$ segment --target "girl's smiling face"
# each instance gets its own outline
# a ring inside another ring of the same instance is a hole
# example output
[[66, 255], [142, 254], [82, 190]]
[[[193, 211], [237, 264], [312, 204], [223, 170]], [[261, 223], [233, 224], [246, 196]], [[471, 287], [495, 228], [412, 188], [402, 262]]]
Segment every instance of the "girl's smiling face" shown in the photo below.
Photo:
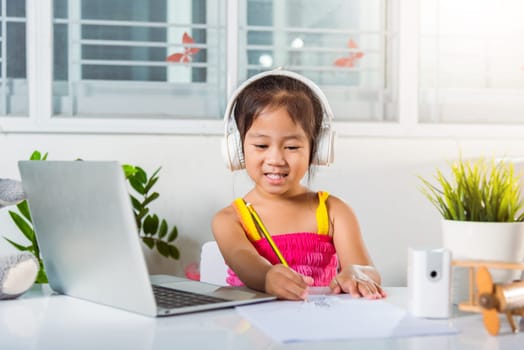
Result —
[[256, 184], [257, 189], [271, 195], [294, 195], [303, 190], [300, 182], [307, 172], [309, 166], [310, 146], [307, 135], [300, 125], [292, 120], [285, 108], [279, 107], [274, 109], [264, 110], [255, 118], [244, 139], [244, 154], [247, 173]]

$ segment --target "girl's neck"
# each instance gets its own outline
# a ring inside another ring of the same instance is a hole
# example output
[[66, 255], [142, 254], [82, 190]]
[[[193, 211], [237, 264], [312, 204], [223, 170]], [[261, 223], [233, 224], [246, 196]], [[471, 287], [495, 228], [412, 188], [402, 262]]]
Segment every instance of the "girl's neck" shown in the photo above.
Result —
[[286, 202], [299, 200], [303, 200], [304, 197], [311, 193], [311, 192], [308, 188], [303, 186], [300, 186], [295, 189], [284, 193], [274, 194], [263, 191], [256, 187], [249, 192], [246, 196], [246, 198], [253, 202], [270, 200], [276, 202]]

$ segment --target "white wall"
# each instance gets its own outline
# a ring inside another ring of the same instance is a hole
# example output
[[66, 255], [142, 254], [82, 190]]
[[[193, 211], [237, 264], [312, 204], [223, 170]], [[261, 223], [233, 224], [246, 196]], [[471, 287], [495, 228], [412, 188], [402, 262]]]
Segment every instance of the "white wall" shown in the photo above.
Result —
[[[437, 247], [441, 244], [438, 213], [419, 192], [420, 182], [416, 175], [431, 176], [437, 167], [444, 167], [462, 152], [463, 157], [490, 156], [507, 156], [524, 157], [524, 140], [473, 140], [402, 138], [350, 138], [339, 137], [336, 142], [336, 161], [332, 167], [319, 169], [311, 183], [311, 188], [327, 190], [345, 199], [356, 210], [364, 237], [375, 263], [381, 271], [386, 285], [405, 285], [407, 246]], [[176, 242], [181, 250], [181, 258], [178, 262], [166, 261], [154, 256], [149, 268], [153, 272], [163, 272], [182, 275], [184, 266], [199, 259], [199, 251], [202, 243], [211, 239], [210, 221], [216, 211], [244, 192], [250, 185], [244, 173], [229, 173], [224, 167], [220, 152], [220, 136], [94, 135], [0, 134], [0, 178], [19, 178], [16, 160], [28, 158], [34, 149], [49, 152], [49, 159], [115, 160], [140, 166], [150, 172], [162, 165], [160, 179], [156, 187], [161, 196], [153, 207], [157, 213], [179, 228], [180, 236]], [[23, 239], [11, 222], [5, 209], [0, 214], [0, 234], [19, 241]], [[15, 251], [4, 240], [0, 240], [0, 253]]]

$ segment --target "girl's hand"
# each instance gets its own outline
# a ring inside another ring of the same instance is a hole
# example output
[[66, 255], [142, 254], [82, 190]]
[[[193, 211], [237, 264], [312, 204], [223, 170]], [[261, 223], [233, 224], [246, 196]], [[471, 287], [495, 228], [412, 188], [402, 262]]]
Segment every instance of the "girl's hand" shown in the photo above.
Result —
[[308, 295], [309, 286], [314, 282], [312, 277], [300, 275], [288, 267], [278, 264], [279, 265], [274, 265], [270, 268], [265, 277], [265, 289], [266, 293], [274, 295], [280, 299], [297, 300], [305, 300]]
[[347, 293], [356, 298], [363, 297], [370, 299], [378, 299], [385, 298], [386, 294], [380, 285], [370, 276], [377, 275], [375, 268], [371, 266], [351, 265], [340, 272], [331, 282], [329, 286], [333, 292], [337, 294], [342, 292]]

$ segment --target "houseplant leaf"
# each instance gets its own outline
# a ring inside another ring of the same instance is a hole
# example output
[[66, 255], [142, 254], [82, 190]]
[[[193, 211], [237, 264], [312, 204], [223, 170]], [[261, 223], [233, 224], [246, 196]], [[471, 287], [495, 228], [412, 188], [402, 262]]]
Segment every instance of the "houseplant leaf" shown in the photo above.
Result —
[[151, 194], [151, 195], [146, 198], [142, 204], [143, 206], [147, 206], [150, 203], [155, 200], [159, 197], [159, 194], [156, 192], [155, 192]]
[[148, 249], [153, 249], [155, 245], [155, 240], [153, 238], [149, 237], [142, 237], [142, 241], [150, 248]]
[[27, 200], [25, 200], [17, 204], [17, 208], [24, 218], [31, 223], [32, 221], [32, 220], [29, 209]]
[[147, 193], [148, 193], [153, 186], [155, 185], [159, 178], [157, 177], [153, 178], [151, 178], [147, 183], [144, 189], [146, 194]]
[[28, 251], [31, 246], [26, 247], [13, 241], [6, 237], [3, 237], [3, 238], [18, 250], [23, 251]]
[[165, 257], [169, 257], [170, 252], [168, 244], [166, 242], [159, 240], [157, 240], [156, 244], [157, 250], [161, 255]]
[[21, 216], [16, 213], [12, 211], [9, 211], [9, 214], [16, 225], [26, 238], [31, 242], [35, 241], [35, 237], [34, 232], [32, 228]]
[[168, 230], [168, 226], [166, 220], [164, 219], [162, 219], [158, 233], [158, 237], [161, 238], [162, 238], [166, 235]]
[[137, 198], [136, 198], [132, 195], [130, 195], [131, 201], [134, 209], [139, 212], [143, 209], [144, 209], [144, 207]]
[[134, 176], [135, 177], [130, 177], [128, 180], [133, 189], [140, 194], [145, 194], [145, 189], [142, 183]]
[[143, 223], [143, 230], [145, 234], [147, 234], [151, 235], [156, 233], [158, 229], [159, 221], [159, 217], [156, 214], [152, 215], [147, 215]]
[[128, 179], [136, 174], [137, 170], [136, 167], [128, 164], [123, 164], [122, 167], [124, 171], [124, 176], [125, 174], [126, 179]]
[[177, 247], [173, 245], [170, 245], [169, 248], [169, 255], [174, 259], [179, 259], [180, 255], [180, 253]]
[[177, 238], [178, 234], [178, 230], [176, 226], [175, 225], [168, 236], [167, 240], [168, 242], [172, 242]]

